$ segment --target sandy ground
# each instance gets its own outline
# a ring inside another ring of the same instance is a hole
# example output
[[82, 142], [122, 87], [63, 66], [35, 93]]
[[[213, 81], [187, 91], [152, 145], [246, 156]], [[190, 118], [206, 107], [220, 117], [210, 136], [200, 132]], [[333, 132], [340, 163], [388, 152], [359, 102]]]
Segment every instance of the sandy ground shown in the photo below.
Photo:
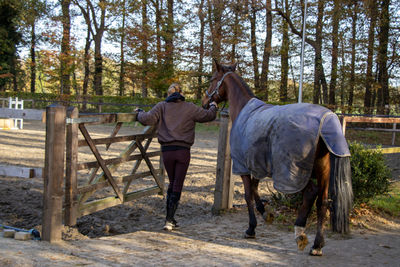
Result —
[[[176, 217], [182, 227], [170, 233], [161, 230], [165, 215], [165, 200], [159, 195], [150, 196], [79, 218], [76, 229], [64, 228], [63, 241], [54, 245], [43, 241], [21, 241], [0, 237], [0, 266], [190, 266], [362, 266], [400, 266], [400, 218], [385, 218], [364, 210], [359, 211], [352, 219], [352, 234], [346, 238], [327, 231], [323, 257], [308, 257], [309, 244], [305, 251], [297, 251], [291, 222], [276, 221], [271, 225], [265, 225], [258, 216], [257, 238], [252, 240], [242, 238], [248, 223], [247, 210], [244, 204], [242, 184], [239, 177], [235, 177], [234, 209], [219, 216], [214, 216], [210, 213], [213, 201], [215, 178], [218, 132], [199, 131], [196, 135], [196, 142], [192, 149], [192, 158], [181, 201]], [[35, 228], [40, 229], [42, 218], [42, 201], [43, 181], [39, 178], [28, 179], [0, 176], [0, 224], [27, 229]], [[43, 167], [45, 133], [43, 123], [26, 121], [23, 130], [13, 131], [0, 131], [0, 164], [5, 164], [36, 167]], [[113, 127], [93, 127], [88, 131], [98, 136], [108, 136]], [[262, 181], [260, 185], [260, 194], [267, 197], [270, 193], [267, 186], [268, 181]], [[109, 156], [117, 155], [125, 145], [121, 144], [110, 147]], [[82, 150], [79, 158], [84, 161], [91, 158], [89, 151]], [[127, 127], [120, 130], [122, 135], [135, 131], [141, 128]], [[314, 239], [315, 229], [311, 226], [307, 233], [310, 240]], [[133, 187], [151, 184], [151, 180], [136, 183]], [[151, 149], [157, 149], [157, 144], [153, 143]], [[122, 172], [130, 167], [121, 166]], [[397, 168], [396, 160], [391, 160]], [[86, 173], [81, 173], [82, 180]], [[102, 148], [102, 155], [106, 153]]]

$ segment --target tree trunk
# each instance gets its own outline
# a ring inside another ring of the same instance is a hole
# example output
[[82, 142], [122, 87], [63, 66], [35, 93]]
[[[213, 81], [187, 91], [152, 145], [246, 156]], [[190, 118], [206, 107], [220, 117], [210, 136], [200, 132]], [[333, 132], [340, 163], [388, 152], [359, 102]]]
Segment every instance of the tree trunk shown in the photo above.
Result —
[[339, 34], [340, 12], [340, 0], [334, 0], [334, 7], [332, 19], [332, 46], [331, 73], [331, 77], [329, 91], [329, 104], [332, 105], [336, 105], [335, 94], [337, 82], [338, 73], [338, 44]]
[[314, 62], [314, 82], [313, 99], [313, 103], [316, 104], [322, 103], [321, 98], [321, 90], [320, 75], [321, 77], [320, 71], [321, 73], [320, 66], [320, 61], [322, 60], [320, 56], [318, 56], [317, 50], [315, 55]]
[[346, 73], [346, 69], [345, 71], [346, 66], [345, 61], [346, 63], [345, 54], [345, 50], [346, 48], [343, 40], [342, 39], [341, 50], [341, 77], [342, 77], [340, 81], [340, 96], [341, 112], [343, 113], [347, 112], [345, 110], [345, 93]]
[[[372, 95], [371, 106], [373, 107], [378, 106], [377, 99], [377, 97], [378, 91], [376, 87], [373, 91], [372, 89]], [[375, 74], [374, 83], [374, 85], [375, 83], [377, 88], [379, 86], [378, 83], [379, 64], [378, 60], [377, 59], [376, 66], [376, 70], [377, 70]]]
[[125, 44], [125, 30], [126, 10], [126, 2], [127, 1], [123, 0], [121, 4], [122, 4], [122, 24], [121, 28], [120, 53], [120, 64], [119, 83], [119, 95], [122, 96], [124, 95], [125, 87], [125, 62], [124, 58], [125, 54], [124, 50]]
[[83, 110], [85, 110], [87, 109], [86, 102], [88, 100], [86, 100], [88, 92], [88, 88], [90, 71], [90, 57], [89, 53], [91, 40], [90, 36], [91, 34], [90, 33], [89, 26], [87, 30], [87, 35], [85, 44], [84, 55], [84, 76], [82, 92], [83, 98]]
[[[207, 0], [208, 4], [208, 10], [209, 22], [212, 40], [211, 57], [216, 60], [219, 61], [221, 60], [221, 54], [222, 32], [222, 13], [224, 6], [223, 0]], [[215, 71], [215, 67], [213, 63], [212, 69], [213, 73]]]
[[165, 77], [169, 76], [165, 71], [165, 67], [163, 64], [164, 54], [162, 50], [162, 36], [164, 36], [163, 27], [163, 19], [162, 15], [163, 11], [163, 1], [157, 0], [152, 1], [155, 11], [155, 21], [156, 37], [155, 35], [156, 41], [156, 72], [155, 76], [154, 81], [156, 81], [156, 85], [152, 86], [157, 96], [161, 96], [163, 88], [160, 84], [164, 84]]
[[71, 92], [70, 71], [71, 73], [70, 66], [71, 55], [70, 40], [70, 29], [71, 25], [70, 12], [70, 0], [61, 0], [62, 10], [62, 15], [63, 33], [61, 45], [60, 64], [61, 62], [61, 84], [60, 93], [69, 95]]
[[101, 43], [101, 39], [99, 35], [97, 33], [94, 39], [95, 47], [95, 56], [94, 54], [95, 59], [94, 68], [95, 68], [94, 77], [94, 88], [96, 95], [103, 95], [102, 80], [102, 74], [103, 70], [102, 65]]
[[357, 27], [356, 29], [357, 23], [357, 14], [358, 10], [357, 5], [357, 1], [353, 2], [352, 25], [352, 30], [351, 51], [351, 62], [350, 79], [349, 98], [348, 103], [350, 111], [351, 111], [353, 104], [355, 81], [355, 70], [356, 50], [356, 33]]
[[271, 0], [266, 0], [266, 35], [264, 45], [263, 57], [261, 73], [260, 84], [261, 90], [263, 90], [263, 99], [268, 102], [269, 94], [269, 87], [268, 83], [269, 67], [270, 59], [272, 47], [272, 19], [271, 4]]
[[[103, 70], [102, 65], [102, 54], [101, 45], [104, 32], [105, 28], [105, 20], [106, 8], [106, 4], [105, 0], [100, 0], [99, 5], [101, 8], [100, 26], [96, 28], [96, 34], [94, 39], [95, 45], [95, 66], [94, 85], [95, 91], [97, 95], [103, 95], [102, 80], [102, 74]], [[93, 14], [92, 18], [94, 19], [95, 15]]]
[[377, 16], [377, 5], [376, 0], [371, 0], [368, 9], [369, 17], [370, 21], [368, 39], [368, 47], [367, 64], [366, 77], [365, 90], [364, 107], [365, 113], [370, 114], [372, 113], [372, 97], [371, 86], [374, 82], [373, 71], [373, 62], [374, 50], [375, 32]]
[[196, 97], [197, 99], [201, 99], [203, 94], [202, 89], [202, 85], [204, 58], [204, 46], [205, 26], [205, 15], [203, 10], [204, 6], [204, 0], [201, 0], [200, 3], [198, 13], [199, 18], [200, 22], [200, 31], [199, 52], [199, 56], [198, 77], [198, 86], [196, 92]]
[[[167, 0], [167, 15], [166, 22], [165, 43], [165, 69], [166, 77], [167, 81], [171, 80], [174, 74], [174, 67], [173, 63], [174, 51], [174, 30], [175, 32], [174, 25], [174, 0]], [[161, 95], [158, 96], [161, 97]]]
[[[321, 82], [323, 74], [322, 61], [322, 31], [323, 25], [324, 5], [323, 0], [318, 0], [318, 12], [316, 28], [315, 35], [315, 46], [314, 73], [315, 71], [314, 78], [314, 84], [313, 103], [317, 104], [322, 102], [320, 102], [321, 94]], [[323, 94], [323, 102], [327, 104], [328, 100], [327, 95]]]
[[161, 40], [161, 23], [162, 19], [161, 14], [161, 6], [159, 5], [163, 5], [158, 1], [160, 0], [156, 0], [155, 3], [155, 13], [156, 17], [155, 21], [156, 33], [156, 50], [157, 54], [156, 56], [157, 60], [157, 64], [158, 68], [159, 69], [162, 63], [162, 59]]
[[92, 33], [94, 38], [94, 61], [95, 59], [94, 68], [94, 90], [97, 95], [103, 95], [102, 80], [103, 69], [102, 64], [103, 60], [102, 59], [102, 47], [101, 47], [103, 35], [105, 30], [105, 22], [106, 10], [107, 4], [105, 0], [100, 0], [98, 4], [101, 11], [100, 14], [100, 22], [96, 21], [97, 16], [95, 13], [93, 5], [91, 1], [87, 0], [87, 4], [89, 7], [90, 12], [91, 10], [91, 14], [92, 22], [89, 18], [89, 23], [93, 24], [96, 33]]
[[[286, 20], [282, 19], [282, 43], [280, 52], [281, 58], [281, 73], [280, 94], [280, 101], [285, 102], [288, 100], [288, 83], [289, 61], [289, 39], [288, 24]], [[285, 0], [285, 12], [289, 17], [288, 1], [289, 0]]]
[[35, 53], [36, 41], [35, 24], [34, 20], [33, 23], [31, 25], [31, 40], [30, 55], [31, 59], [30, 72], [30, 89], [31, 93], [35, 93], [36, 89], [35, 90], [36, 86], [36, 57]]
[[105, 0], [99, 0], [98, 5], [101, 11], [100, 18], [100, 22], [96, 21], [97, 16], [95, 12], [94, 6], [90, 0], [86, 0], [86, 9], [82, 7], [78, 0], [74, 0], [74, 2], [80, 9], [83, 15], [84, 15], [85, 21], [88, 27], [88, 30], [93, 37], [95, 46], [94, 51], [94, 56], [95, 60], [94, 67], [95, 68], [93, 81], [94, 89], [96, 95], [103, 95], [102, 80], [102, 70], [103, 72], [102, 63], [102, 59], [101, 44], [103, 36], [105, 29], [105, 19], [107, 3]]
[[13, 91], [16, 92], [18, 91], [17, 74], [17, 56], [16, 52], [17, 50], [15, 46], [14, 51], [15, 51], [13, 57], [11, 58], [10, 71], [12, 75], [12, 79]]
[[142, 64], [141, 90], [143, 98], [147, 98], [148, 94], [147, 82], [148, 56], [148, 28], [147, 7], [147, 1], [143, 0], [145, 1], [142, 1], [142, 27], [143, 39], [141, 40], [142, 44], [141, 52]]
[[390, 114], [388, 109], [385, 110], [385, 106], [389, 105], [389, 86], [388, 79], [389, 79], [387, 62], [388, 60], [388, 42], [389, 38], [390, 18], [389, 10], [390, 0], [382, 0], [380, 4], [381, 4], [380, 22], [379, 28], [380, 28], [378, 35], [379, 44], [378, 55], [378, 64], [379, 68], [378, 77], [378, 81], [379, 85], [377, 99], [378, 110], [380, 114]]
[[294, 70], [293, 65], [291, 59], [290, 61], [289, 60], [290, 64], [289, 63], [292, 79], [293, 89], [293, 93], [295, 97], [296, 102], [298, 102], [298, 88], [296, 86], [296, 77], [294, 73]]
[[79, 90], [78, 83], [76, 75], [76, 65], [74, 60], [73, 66], [74, 64], [73, 68], [72, 77], [72, 87], [74, 90], [77, 97], [79, 98], [80, 93]]
[[241, 3], [240, 3], [237, 1], [236, 1], [232, 4], [233, 6], [233, 10], [234, 22], [232, 27], [233, 35], [231, 43], [230, 61], [232, 62], [236, 62], [237, 60], [236, 61], [237, 54], [236, 56], [236, 51], [238, 40], [239, 31], [240, 15], [242, 7]]
[[252, 60], [254, 79], [254, 88], [256, 93], [259, 93], [260, 89], [259, 76], [259, 69], [258, 56], [257, 49], [256, 28], [256, 19], [257, 13], [256, 2], [255, 0], [251, 0], [250, 10], [249, 14], [250, 26], [250, 44], [251, 48]]

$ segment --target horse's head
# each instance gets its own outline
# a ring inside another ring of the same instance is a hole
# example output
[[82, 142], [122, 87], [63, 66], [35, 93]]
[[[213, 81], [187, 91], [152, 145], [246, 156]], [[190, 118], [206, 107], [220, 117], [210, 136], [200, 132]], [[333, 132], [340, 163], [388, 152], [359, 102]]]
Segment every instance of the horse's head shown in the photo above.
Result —
[[223, 83], [226, 76], [234, 72], [236, 68], [236, 63], [232, 65], [225, 65], [219, 64], [215, 59], [214, 61], [216, 66], [216, 70], [213, 74], [210, 81], [210, 86], [205, 92], [205, 94], [202, 100], [202, 105], [204, 108], [208, 108], [210, 103], [214, 101], [217, 103], [224, 101], [226, 101], [228, 97], [226, 85]]

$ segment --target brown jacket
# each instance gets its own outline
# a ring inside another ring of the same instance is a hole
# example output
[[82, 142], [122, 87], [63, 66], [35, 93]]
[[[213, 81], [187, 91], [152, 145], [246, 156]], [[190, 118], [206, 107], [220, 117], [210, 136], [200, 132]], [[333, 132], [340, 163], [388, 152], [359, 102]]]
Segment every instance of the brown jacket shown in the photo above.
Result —
[[167, 102], [163, 101], [156, 104], [149, 112], [139, 112], [137, 118], [139, 122], [145, 125], [154, 125], [158, 124], [158, 140], [161, 145], [166, 146], [170, 146], [168, 145], [189, 147], [193, 145], [195, 136], [195, 122], [206, 122], [214, 120], [216, 117], [217, 108], [215, 106], [211, 106], [208, 110], [201, 108], [190, 102], [181, 101], [173, 102]]

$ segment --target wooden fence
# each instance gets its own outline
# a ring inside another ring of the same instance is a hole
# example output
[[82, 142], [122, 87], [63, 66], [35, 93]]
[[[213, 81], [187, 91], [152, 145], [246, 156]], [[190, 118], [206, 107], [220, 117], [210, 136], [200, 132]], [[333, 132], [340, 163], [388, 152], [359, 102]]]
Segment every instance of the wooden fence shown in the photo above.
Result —
[[[20, 109], [8, 108], [9, 105], [5, 105], [5, 101], [9, 101], [9, 99], [0, 99], [3, 101], [2, 106], [0, 109], [0, 121], [7, 119], [11, 121], [9, 128], [13, 128], [10, 126], [15, 124], [13, 120], [17, 119], [22, 121], [23, 119], [30, 120], [35, 120], [44, 121], [44, 117], [45, 113], [43, 110], [25, 109]], [[42, 168], [32, 167], [24, 167], [12, 165], [0, 165], [0, 175], [9, 176], [28, 178], [42, 177]]]
[[[352, 129], [360, 130], [373, 131], [392, 132], [392, 146], [394, 146], [395, 142], [396, 132], [400, 132], [400, 129], [397, 129], [397, 124], [400, 123], [400, 118], [396, 117], [375, 117], [355, 116], [341, 116], [342, 125], [342, 129], [344, 136], [346, 133], [346, 129], [349, 123], [357, 123], [380, 124], [393, 124], [392, 129], [382, 128], [373, 128], [369, 127], [357, 128]], [[387, 147], [389, 148], [381, 148], [382, 153], [386, 154], [395, 153], [400, 153], [400, 147]]]
[[[46, 148], [44, 174], [44, 204], [42, 232], [43, 240], [54, 242], [61, 240], [62, 218], [64, 214], [64, 224], [74, 226], [79, 217], [141, 197], [157, 193], [164, 194], [164, 169], [161, 160], [161, 151], [148, 152], [152, 140], [155, 136], [154, 128], [146, 127], [141, 134], [122, 136], [117, 135], [123, 123], [135, 122], [136, 118], [136, 113], [92, 114], [79, 114], [77, 108], [72, 107], [67, 110], [64, 106], [51, 105], [46, 110]], [[106, 123], [115, 123], [115, 127], [108, 138], [92, 138], [86, 126]], [[130, 141], [128, 146], [120, 153], [119, 157], [105, 159], [101, 154], [98, 145], [105, 145], [107, 150], [113, 143]], [[132, 181], [150, 176], [154, 179], [155, 185], [143, 189], [133, 190], [131, 186]], [[89, 147], [96, 161], [86, 162], [78, 162], [78, 147]], [[133, 160], [132, 169], [128, 175], [118, 178], [114, 173], [122, 163], [129, 162]], [[89, 177], [83, 182], [78, 180], [78, 172], [82, 170], [89, 170]], [[63, 191], [62, 187], [64, 174], [64, 151], [65, 153], [65, 202], [63, 206]], [[111, 187], [111, 195], [95, 195], [95, 193]], [[150, 158], [159, 157], [159, 166], [156, 170]], [[139, 172], [139, 165], [144, 161], [147, 171]], [[80, 131], [84, 139], [79, 140], [78, 131]], [[133, 155], [135, 150], [139, 153]]]

